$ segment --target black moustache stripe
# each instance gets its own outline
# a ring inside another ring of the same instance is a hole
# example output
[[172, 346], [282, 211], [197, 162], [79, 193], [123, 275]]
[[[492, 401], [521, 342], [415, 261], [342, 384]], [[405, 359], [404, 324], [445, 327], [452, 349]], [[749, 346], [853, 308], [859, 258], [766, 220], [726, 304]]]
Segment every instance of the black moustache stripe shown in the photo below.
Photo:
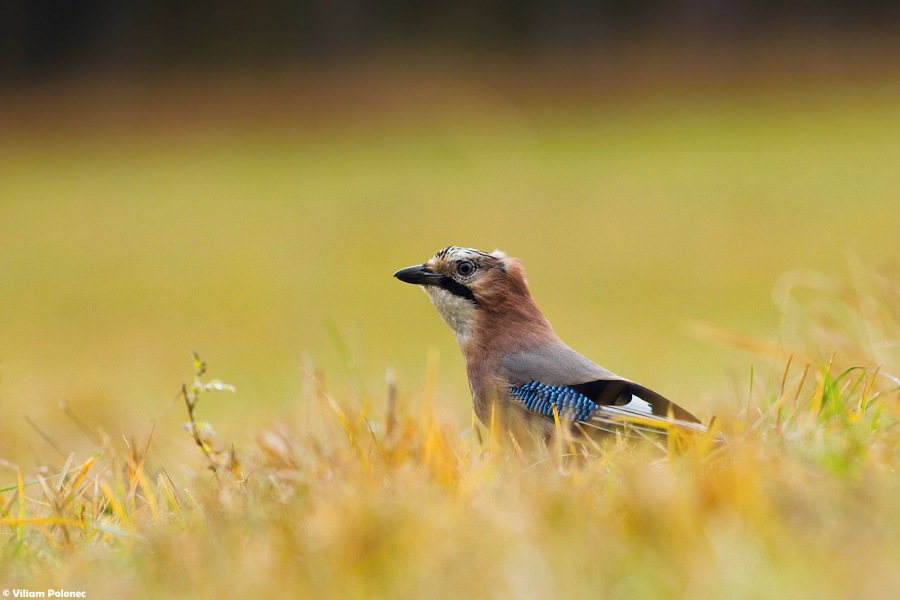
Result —
[[451, 293], [467, 300], [478, 306], [479, 303], [471, 289], [459, 283], [450, 277], [444, 276], [438, 284], [439, 287]]

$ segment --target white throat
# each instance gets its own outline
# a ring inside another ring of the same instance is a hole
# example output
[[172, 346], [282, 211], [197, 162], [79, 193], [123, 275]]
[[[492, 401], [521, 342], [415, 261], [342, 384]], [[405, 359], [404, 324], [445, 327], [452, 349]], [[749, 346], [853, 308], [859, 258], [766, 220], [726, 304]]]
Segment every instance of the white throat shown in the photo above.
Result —
[[467, 343], [473, 332], [476, 316], [476, 308], [473, 303], [444, 289], [434, 286], [420, 286], [427, 295], [441, 317], [450, 327], [456, 336], [458, 342], [461, 347]]

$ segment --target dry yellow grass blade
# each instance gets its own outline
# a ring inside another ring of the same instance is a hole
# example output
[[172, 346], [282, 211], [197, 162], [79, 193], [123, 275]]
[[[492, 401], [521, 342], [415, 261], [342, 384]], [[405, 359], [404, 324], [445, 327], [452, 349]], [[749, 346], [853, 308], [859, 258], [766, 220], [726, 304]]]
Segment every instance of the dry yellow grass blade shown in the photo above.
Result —
[[96, 457], [91, 457], [80, 466], [78, 472], [68, 485], [68, 489], [70, 494], [78, 493], [79, 488], [86, 478], [91, 469], [94, 465], [96, 461]]
[[129, 515], [126, 506], [119, 498], [109, 485], [102, 481], [99, 481], [98, 485], [108, 505], [113, 511], [119, 523], [124, 526], [129, 527], [133, 526], [133, 522]]
[[143, 473], [144, 466], [156, 426], [155, 421], [151, 428], [147, 443], [141, 456], [139, 463], [135, 466], [133, 463], [133, 453], [129, 451], [129, 469], [128, 473], [129, 477], [129, 488], [124, 500], [125, 504], [130, 504], [134, 497], [141, 477]]
[[143, 499], [152, 516], [153, 520], [159, 518], [159, 508], [157, 503], [156, 496], [145, 473], [142, 470], [139, 474], [139, 486], [143, 495]]
[[157, 501], [157, 505], [165, 505], [169, 511], [173, 512], [180, 516], [182, 512], [180, 504], [176, 498], [174, 493], [165, 479], [162, 473], [157, 476], [157, 497], [162, 499]]
[[352, 426], [349, 419], [343, 409], [331, 395], [325, 394], [324, 396], [329, 406], [345, 431], [347, 433], [349, 440], [354, 447], [356, 447], [356, 440], [354, 428]]
[[0, 518], [0, 524], [5, 525], [42, 525], [47, 524], [60, 525], [82, 529], [86, 526], [79, 521], [61, 517], [12, 517], [8, 518]]
[[435, 475], [437, 479], [442, 485], [449, 486], [455, 483], [458, 472], [456, 464], [455, 455], [451, 450], [447, 439], [436, 423], [433, 421], [426, 427], [423, 454], [424, 462]]

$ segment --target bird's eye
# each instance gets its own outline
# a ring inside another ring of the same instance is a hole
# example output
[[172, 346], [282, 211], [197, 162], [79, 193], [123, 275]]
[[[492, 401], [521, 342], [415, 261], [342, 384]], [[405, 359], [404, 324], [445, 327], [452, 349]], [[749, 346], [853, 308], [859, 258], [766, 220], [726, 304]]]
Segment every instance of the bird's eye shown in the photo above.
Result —
[[466, 277], [472, 275], [476, 268], [473, 262], [465, 261], [458, 264], [456, 269], [459, 275]]

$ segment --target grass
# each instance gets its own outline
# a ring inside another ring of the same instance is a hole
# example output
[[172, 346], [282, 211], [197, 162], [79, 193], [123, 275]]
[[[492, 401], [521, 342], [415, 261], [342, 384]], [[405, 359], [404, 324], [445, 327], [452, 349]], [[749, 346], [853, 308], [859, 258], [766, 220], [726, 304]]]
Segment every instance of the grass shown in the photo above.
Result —
[[[858, 82], [852, 87], [830, 86], [636, 98], [628, 101], [565, 100], [540, 106], [486, 90], [387, 118], [318, 125], [288, 118], [269, 125], [89, 131], [77, 136], [17, 129], [0, 144], [0, 589], [84, 589], [90, 597], [557, 597], [892, 598], [900, 587], [900, 503], [897, 377], [900, 373], [896, 245], [900, 104], [893, 82]], [[611, 440], [577, 455], [554, 447], [536, 454], [501, 448], [500, 434], [472, 424], [463, 366], [451, 336], [420, 294], [389, 276], [449, 243], [503, 249], [524, 259], [534, 294], [563, 340], [605, 366], [659, 390], [706, 419], [715, 414], [731, 444], [718, 453], [701, 444], [675, 452], [664, 446]], [[190, 368], [190, 348], [198, 348], [212, 369]]]
[[[69, 457], [61, 467], [25, 474], [14, 466], [17, 483], [0, 494], [3, 586], [10, 588], [87, 590], [89, 597], [432, 597], [777, 598], [781, 597], [890, 598], [900, 589], [900, 483], [895, 476], [900, 458], [900, 383], [896, 360], [882, 364], [877, 358], [900, 331], [896, 306], [900, 285], [897, 278], [874, 278], [866, 291], [848, 286], [840, 299], [825, 294], [804, 302], [805, 333], [844, 347], [868, 362], [844, 367], [838, 357], [823, 363], [803, 363], [801, 349], [785, 364], [778, 386], [748, 390], [741, 411], [719, 416], [731, 441], [719, 450], [700, 440], [678, 450], [650, 442], [610, 439], [572, 454], [551, 449], [524, 451], [498, 443], [502, 432], [463, 428], [435, 405], [433, 368], [422, 394], [374, 408], [370, 398], [332, 396], [314, 376], [307, 382], [314, 396], [303, 421], [260, 429], [252, 446], [229, 450], [209, 435], [198, 435], [193, 415], [228, 385], [203, 379], [207, 366], [195, 358], [196, 379], [184, 392], [198, 449], [186, 484], [176, 484], [169, 474], [180, 467], [155, 461], [153, 433], [123, 454], [107, 437], [84, 459]], [[867, 327], [854, 336], [834, 327], [833, 317], [853, 312]], [[822, 301], [832, 309], [813, 310]]]

